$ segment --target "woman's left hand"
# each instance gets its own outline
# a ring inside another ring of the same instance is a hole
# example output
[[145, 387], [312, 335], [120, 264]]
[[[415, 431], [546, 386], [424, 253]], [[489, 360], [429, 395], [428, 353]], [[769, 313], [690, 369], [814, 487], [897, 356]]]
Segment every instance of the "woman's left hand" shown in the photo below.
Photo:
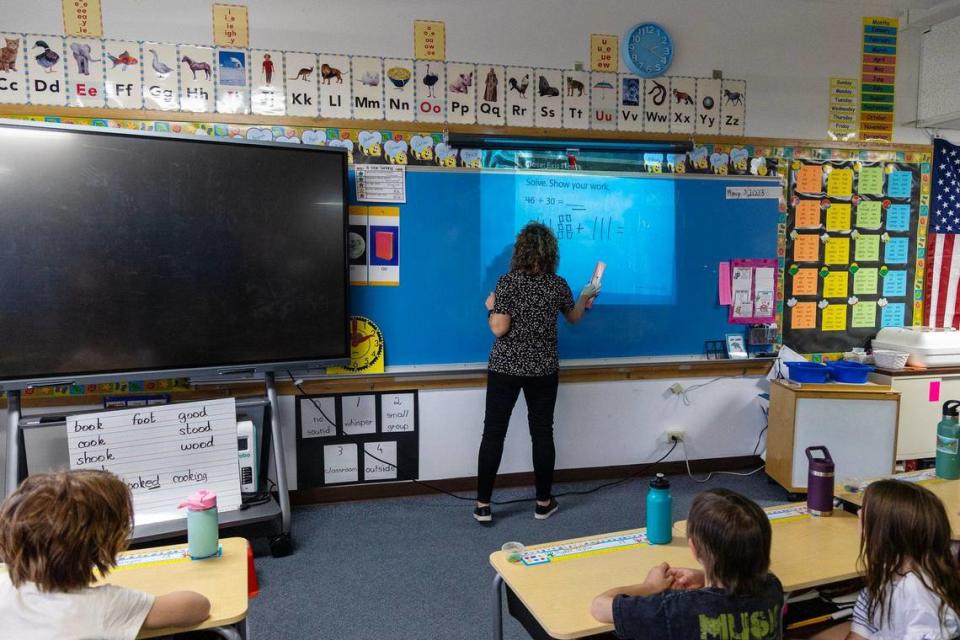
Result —
[[492, 291], [488, 296], [485, 301], [485, 306], [488, 311], [492, 311], [494, 309], [495, 299], [495, 295]]

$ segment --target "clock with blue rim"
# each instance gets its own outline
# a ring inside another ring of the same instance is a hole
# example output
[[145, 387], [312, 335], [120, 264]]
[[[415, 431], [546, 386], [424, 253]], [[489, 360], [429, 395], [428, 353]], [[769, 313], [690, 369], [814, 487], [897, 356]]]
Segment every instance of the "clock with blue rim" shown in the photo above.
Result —
[[639, 76], [648, 78], [660, 76], [665, 73], [671, 64], [674, 52], [671, 38], [665, 29], [656, 23], [647, 22], [638, 24], [630, 28], [625, 35], [623, 45], [623, 56], [629, 68]]

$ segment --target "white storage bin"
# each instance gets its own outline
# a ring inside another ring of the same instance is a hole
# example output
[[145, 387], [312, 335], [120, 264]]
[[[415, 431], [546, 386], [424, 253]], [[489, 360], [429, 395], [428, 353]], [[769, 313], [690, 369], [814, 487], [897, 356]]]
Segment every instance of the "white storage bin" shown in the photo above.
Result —
[[914, 328], [882, 328], [872, 342], [872, 349], [878, 349], [907, 352], [910, 354], [907, 366], [926, 367], [960, 366], [960, 331], [950, 328], [946, 329]]

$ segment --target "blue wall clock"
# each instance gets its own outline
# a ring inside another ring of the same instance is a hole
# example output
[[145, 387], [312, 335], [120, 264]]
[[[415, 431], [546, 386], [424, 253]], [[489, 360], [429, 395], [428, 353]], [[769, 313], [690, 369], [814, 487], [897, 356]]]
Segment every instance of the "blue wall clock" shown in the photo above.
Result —
[[631, 70], [638, 75], [645, 78], [661, 76], [665, 73], [671, 64], [674, 52], [671, 38], [665, 29], [656, 23], [638, 23], [626, 31], [622, 47], [624, 59]]

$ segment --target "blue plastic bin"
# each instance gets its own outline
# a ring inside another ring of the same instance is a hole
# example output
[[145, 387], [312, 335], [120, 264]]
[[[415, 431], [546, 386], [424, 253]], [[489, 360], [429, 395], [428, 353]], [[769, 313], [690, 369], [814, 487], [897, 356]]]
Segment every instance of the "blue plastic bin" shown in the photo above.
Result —
[[868, 380], [868, 374], [875, 369], [874, 367], [855, 362], [847, 361], [837, 361], [828, 364], [830, 376], [835, 382], [854, 384], [865, 384]]
[[802, 383], [826, 383], [828, 379], [829, 369], [824, 365], [819, 363], [805, 362], [787, 362], [788, 372], [788, 376], [791, 381]]

